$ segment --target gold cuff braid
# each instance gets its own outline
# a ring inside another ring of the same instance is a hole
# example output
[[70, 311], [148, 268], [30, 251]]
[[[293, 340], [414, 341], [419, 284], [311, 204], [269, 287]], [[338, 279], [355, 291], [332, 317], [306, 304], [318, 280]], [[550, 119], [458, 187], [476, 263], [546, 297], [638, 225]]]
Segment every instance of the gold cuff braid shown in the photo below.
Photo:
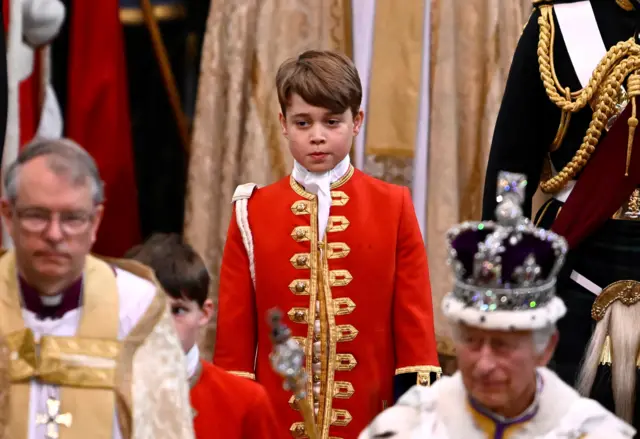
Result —
[[436, 380], [442, 376], [442, 371], [441, 367], [435, 366], [430, 366], [412, 366], [399, 368], [394, 371], [396, 375], [407, 373], [417, 373], [417, 377], [416, 384], [422, 386], [430, 386], [432, 383], [431, 377], [431, 373], [436, 373]]

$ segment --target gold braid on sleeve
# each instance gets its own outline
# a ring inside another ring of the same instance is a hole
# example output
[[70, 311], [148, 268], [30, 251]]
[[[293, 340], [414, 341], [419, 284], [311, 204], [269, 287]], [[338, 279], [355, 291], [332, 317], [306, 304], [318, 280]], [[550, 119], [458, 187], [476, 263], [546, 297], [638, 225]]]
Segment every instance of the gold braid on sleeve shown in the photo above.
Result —
[[[552, 5], [540, 6], [540, 15], [538, 22], [540, 29], [537, 53], [541, 78], [547, 94], [551, 101], [563, 111], [560, 126], [550, 150], [553, 151], [559, 147], [566, 133], [571, 114], [579, 111], [591, 103], [594, 110], [593, 116], [580, 147], [572, 159], [557, 175], [544, 179], [540, 184], [541, 190], [546, 193], [557, 193], [582, 170], [595, 150], [603, 131], [611, 117], [615, 115], [619, 96], [623, 93], [622, 86], [629, 75], [640, 68], [640, 47], [635, 42], [633, 38], [620, 42], [611, 48], [597, 66], [587, 86], [579, 91], [572, 92], [567, 88], [563, 88], [555, 73], [553, 48], [555, 37], [555, 28]], [[629, 86], [634, 86], [634, 79], [630, 78]], [[640, 95], [640, 81], [638, 87]]]

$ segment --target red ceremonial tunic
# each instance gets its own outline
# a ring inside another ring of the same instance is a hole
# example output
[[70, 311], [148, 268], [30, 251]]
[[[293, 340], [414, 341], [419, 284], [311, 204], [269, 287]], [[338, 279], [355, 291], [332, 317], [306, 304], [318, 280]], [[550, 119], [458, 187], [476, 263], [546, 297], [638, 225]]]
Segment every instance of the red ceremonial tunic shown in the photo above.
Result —
[[[244, 376], [253, 377], [264, 386], [271, 397], [283, 431], [289, 430], [294, 437], [306, 437], [301, 413], [291, 404], [292, 394], [282, 389], [283, 380], [271, 369], [268, 356], [272, 348], [266, 313], [275, 306], [285, 313], [293, 335], [306, 352], [306, 369], [310, 375], [308, 403], [317, 407], [316, 425], [321, 438], [355, 438], [376, 415], [393, 402], [393, 374], [417, 372], [420, 384], [427, 384], [429, 373], [440, 369], [438, 365], [426, 252], [408, 189], [382, 182], [350, 167], [346, 175], [331, 186], [332, 204], [324, 240], [317, 242], [317, 196], [307, 192], [290, 177], [255, 191], [248, 201], [248, 221], [252, 235], [256, 287], [252, 283], [248, 255], [234, 214], [229, 228], [220, 275], [218, 327], [214, 362], [225, 369]], [[312, 383], [320, 387], [319, 395], [314, 395]], [[320, 355], [313, 353], [319, 342], [321, 346]], [[316, 324], [320, 326], [320, 335], [314, 334]]]
[[282, 439], [271, 403], [263, 387], [248, 379], [235, 376], [205, 361], [201, 361], [201, 367], [200, 374], [190, 393], [191, 404], [194, 411], [194, 426], [196, 439]]

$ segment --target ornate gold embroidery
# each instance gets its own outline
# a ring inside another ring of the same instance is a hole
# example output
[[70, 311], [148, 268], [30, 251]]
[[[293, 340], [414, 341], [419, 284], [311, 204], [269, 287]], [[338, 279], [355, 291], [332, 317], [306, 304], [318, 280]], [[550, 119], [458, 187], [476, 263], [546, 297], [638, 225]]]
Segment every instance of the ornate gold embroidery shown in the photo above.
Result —
[[347, 342], [351, 341], [355, 339], [359, 332], [354, 326], [348, 324], [344, 325], [338, 325], [336, 328], [338, 335], [337, 342]]
[[295, 323], [308, 323], [308, 314], [309, 310], [306, 308], [295, 307], [290, 309], [287, 314], [291, 321]]
[[292, 424], [290, 428], [290, 431], [293, 437], [297, 439], [308, 437], [306, 433], [305, 427], [303, 422], [297, 422], [293, 424]]
[[410, 366], [396, 369], [395, 373], [396, 375], [406, 373], [417, 373], [417, 377], [416, 384], [422, 386], [427, 386], [431, 385], [431, 373], [436, 373], [436, 379], [440, 379], [442, 373], [442, 369], [437, 366]]
[[341, 191], [331, 191], [332, 201], [332, 207], [335, 206], [343, 206], [347, 204], [350, 198], [349, 197], [345, 192]]
[[11, 333], [6, 336], [6, 342], [10, 352], [9, 356], [10, 362], [10, 378], [12, 382], [28, 381], [35, 373], [36, 365], [36, 352], [33, 332], [29, 328]]
[[345, 270], [333, 270], [329, 272], [329, 283], [331, 287], [335, 287], [346, 286], [351, 282], [353, 278], [349, 271]]
[[305, 200], [299, 200], [294, 203], [291, 207], [291, 211], [296, 215], [306, 215], [310, 214], [310, 212], [309, 201]]
[[357, 360], [355, 358], [352, 354], [336, 354], [336, 371], [350, 371], [354, 369], [357, 364]]
[[290, 259], [290, 261], [295, 268], [300, 269], [307, 269], [311, 268], [310, 255], [307, 253], [297, 253], [299, 254], [294, 254]]
[[343, 381], [336, 381], [334, 384], [334, 397], [341, 399], [348, 399], [352, 397], [355, 392], [353, 385], [349, 382]]
[[[315, 195], [306, 191], [291, 175], [290, 178], [290, 185], [296, 194], [308, 200], [313, 200], [315, 197]], [[335, 182], [331, 184], [332, 193], [334, 192], [333, 189], [337, 189], [346, 183], [353, 175], [355, 171], [353, 166], [350, 166], [349, 170], [345, 174], [345, 175]]]
[[343, 427], [348, 425], [351, 422], [352, 418], [351, 414], [347, 410], [337, 409], [333, 409], [331, 417], [331, 426], [339, 426]]
[[349, 298], [339, 298], [334, 300], [335, 315], [347, 315], [353, 312], [356, 306], [356, 304]]
[[296, 399], [295, 395], [292, 395], [288, 401], [290, 408], [296, 411], [299, 411], [299, 408]]
[[289, 284], [289, 288], [292, 293], [296, 295], [309, 295], [310, 288], [309, 287], [309, 283], [310, 283], [308, 279], [296, 279]]
[[346, 230], [350, 226], [350, 221], [344, 216], [329, 216], [328, 221], [327, 227], [326, 231], [330, 233], [334, 232], [338, 232]]
[[310, 239], [310, 227], [308, 226], [299, 226], [295, 228], [294, 229], [291, 234], [292, 238], [297, 242], [302, 242], [309, 241]]
[[350, 252], [350, 247], [345, 243], [335, 242], [337, 243], [331, 243], [327, 244], [326, 257], [329, 259], [334, 259], [345, 258]]
[[640, 301], [640, 282], [629, 280], [622, 280], [613, 283], [603, 289], [596, 299], [592, 307], [591, 315], [594, 320], [599, 321], [603, 318], [609, 306], [618, 299], [626, 306], [630, 306]]

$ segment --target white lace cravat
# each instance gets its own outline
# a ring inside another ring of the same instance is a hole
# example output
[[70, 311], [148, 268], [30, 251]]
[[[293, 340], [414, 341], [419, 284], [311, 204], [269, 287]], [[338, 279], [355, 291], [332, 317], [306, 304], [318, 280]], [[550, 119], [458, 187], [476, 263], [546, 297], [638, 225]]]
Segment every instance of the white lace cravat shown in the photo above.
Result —
[[331, 185], [342, 177], [348, 172], [350, 165], [350, 157], [348, 155], [332, 169], [323, 173], [316, 173], [310, 172], [296, 161], [294, 161], [294, 167], [292, 173], [293, 178], [309, 192], [315, 194], [318, 198], [318, 226], [319, 240], [323, 239], [327, 225], [332, 201], [331, 192]]
[[195, 374], [198, 368], [199, 363], [200, 359], [199, 349], [196, 343], [189, 351], [186, 356], [187, 375], [189, 379]]

